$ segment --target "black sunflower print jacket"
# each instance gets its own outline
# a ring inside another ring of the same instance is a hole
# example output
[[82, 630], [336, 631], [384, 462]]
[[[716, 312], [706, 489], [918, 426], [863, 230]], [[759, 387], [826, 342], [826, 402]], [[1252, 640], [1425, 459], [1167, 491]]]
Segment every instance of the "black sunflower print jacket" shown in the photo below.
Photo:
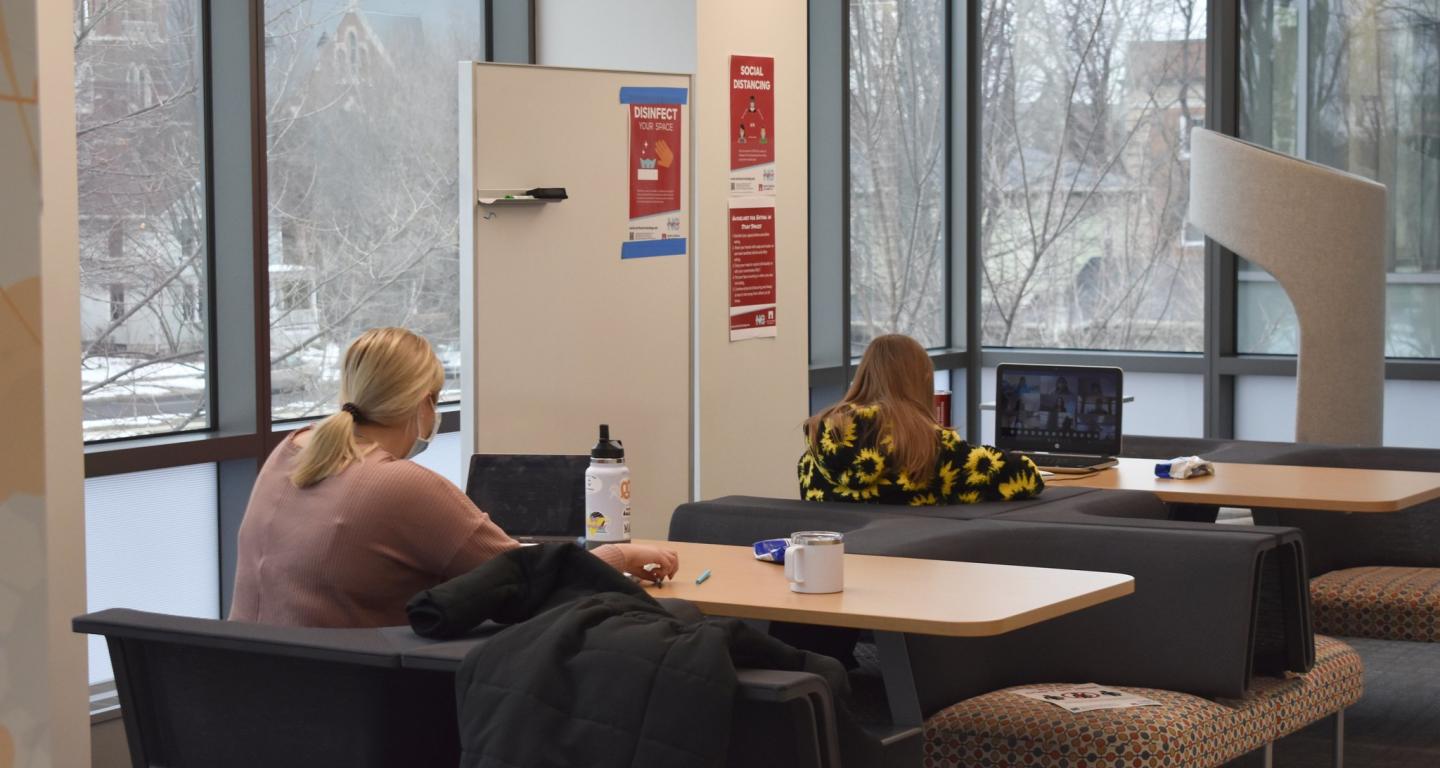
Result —
[[1030, 458], [984, 446], [973, 446], [962, 440], [955, 430], [935, 425], [940, 446], [934, 471], [928, 480], [914, 481], [894, 468], [889, 449], [893, 439], [878, 434], [877, 421], [880, 405], [849, 405], [852, 424], [843, 434], [829, 423], [799, 460], [798, 471], [802, 499], [820, 501], [839, 501], [910, 505], [945, 505], [1031, 498], [1041, 493], [1045, 483]]

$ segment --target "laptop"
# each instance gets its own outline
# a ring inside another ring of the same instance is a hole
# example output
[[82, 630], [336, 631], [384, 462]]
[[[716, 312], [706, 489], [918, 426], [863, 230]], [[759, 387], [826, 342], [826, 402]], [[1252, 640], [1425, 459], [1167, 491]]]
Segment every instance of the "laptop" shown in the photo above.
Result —
[[995, 446], [1003, 450], [1018, 452], [1030, 457], [1041, 470], [1057, 473], [1074, 474], [1086, 473], [1116, 465], [1121, 450], [1123, 391], [1123, 370], [1115, 367], [1002, 364], [997, 369]]
[[584, 477], [589, 464], [589, 455], [541, 455], [475, 454], [471, 458], [466, 487], [468, 497], [511, 537], [523, 543], [584, 543]]

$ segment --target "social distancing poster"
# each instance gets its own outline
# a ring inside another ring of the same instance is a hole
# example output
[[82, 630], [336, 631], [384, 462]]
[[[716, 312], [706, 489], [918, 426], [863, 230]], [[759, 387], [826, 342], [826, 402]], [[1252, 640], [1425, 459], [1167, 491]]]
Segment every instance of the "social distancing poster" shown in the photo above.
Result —
[[773, 71], [774, 59], [769, 57], [733, 55], [731, 59], [731, 89], [730, 194], [740, 196], [763, 194], [774, 195], [776, 190], [775, 164], [776, 144], [774, 113], [775, 96]]
[[777, 336], [776, 141], [774, 58], [761, 56], [732, 55], [730, 69], [730, 111], [731, 119], [729, 192], [730, 290], [729, 323], [731, 342]]

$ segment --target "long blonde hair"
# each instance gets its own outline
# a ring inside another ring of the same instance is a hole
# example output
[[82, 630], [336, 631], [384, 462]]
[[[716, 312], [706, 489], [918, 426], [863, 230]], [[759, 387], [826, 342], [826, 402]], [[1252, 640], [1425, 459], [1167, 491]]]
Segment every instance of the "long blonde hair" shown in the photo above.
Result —
[[339, 395], [342, 409], [321, 421], [313, 428], [309, 442], [302, 450], [290, 480], [299, 488], [308, 487], [342, 471], [352, 463], [360, 461], [369, 449], [358, 444], [354, 427], [358, 422], [393, 426], [413, 417], [421, 400], [440, 390], [444, 380], [443, 367], [426, 339], [406, 329], [390, 327], [369, 330], [360, 335], [346, 350], [341, 373]]
[[868, 346], [858, 366], [854, 380], [841, 401], [811, 417], [804, 425], [805, 433], [813, 451], [827, 425], [843, 434], [853, 422], [849, 405], [880, 405], [877, 419], [878, 439], [889, 437], [894, 441], [890, 451], [898, 470], [903, 471], [912, 482], [927, 482], [933, 474], [939, 443], [934, 412], [934, 375], [933, 366], [924, 348], [912, 338], [901, 334], [890, 334], [877, 337]]

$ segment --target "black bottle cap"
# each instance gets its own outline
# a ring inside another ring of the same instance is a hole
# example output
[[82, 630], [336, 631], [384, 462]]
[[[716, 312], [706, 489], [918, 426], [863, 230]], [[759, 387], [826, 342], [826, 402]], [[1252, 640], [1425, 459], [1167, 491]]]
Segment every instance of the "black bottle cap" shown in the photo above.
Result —
[[608, 424], [600, 424], [599, 429], [599, 440], [590, 453], [591, 459], [611, 459], [624, 460], [624, 446], [618, 441], [610, 439]]

